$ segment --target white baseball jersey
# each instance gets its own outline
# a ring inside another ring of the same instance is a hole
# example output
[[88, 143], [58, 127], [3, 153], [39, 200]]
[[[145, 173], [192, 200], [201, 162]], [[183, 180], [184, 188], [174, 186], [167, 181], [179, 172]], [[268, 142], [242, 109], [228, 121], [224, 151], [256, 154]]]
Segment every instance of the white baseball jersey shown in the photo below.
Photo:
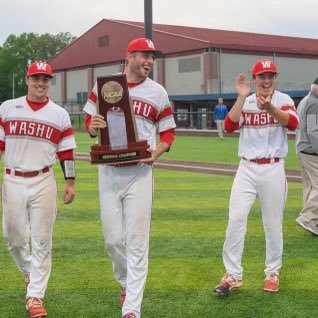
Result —
[[[134, 110], [136, 120], [137, 130], [139, 140], [147, 140], [151, 149], [156, 149], [156, 126], [158, 126], [158, 131], [162, 132], [176, 127], [167, 93], [161, 85], [148, 78], [137, 86], [129, 87], [129, 94]], [[96, 114], [97, 84], [95, 83], [92, 93], [84, 107], [85, 112], [92, 116]], [[113, 141], [117, 145], [125, 144], [125, 140], [120, 139], [125, 138], [125, 134], [121, 136], [118, 135], [118, 131], [109, 131], [111, 143], [113, 146]], [[107, 114], [107, 121], [117, 121], [121, 127], [123, 124], [124, 118], [122, 113], [118, 112], [114, 112], [113, 114]], [[108, 125], [109, 128], [114, 125]]]
[[28, 104], [25, 96], [17, 99], [9, 100], [3, 103], [0, 107], [0, 141], [5, 142], [5, 150], [3, 156], [4, 164], [6, 168], [17, 170], [25, 172], [30, 171], [38, 171], [45, 167], [54, 165], [56, 161], [56, 153], [76, 148], [76, 145], [69, 116], [66, 110], [51, 101], [39, 110], [34, 111]]
[[[240, 128], [240, 136], [238, 152], [239, 157], [243, 157], [247, 159], [264, 158], [282, 158], [286, 157], [288, 151], [287, 134], [287, 128], [282, 126], [277, 120], [265, 111], [259, 109], [257, 105], [257, 98], [255, 93], [246, 98], [243, 108], [239, 124]], [[286, 111], [290, 114], [298, 119], [297, 111], [295, 109], [293, 100], [286, 94], [276, 91], [275, 91], [272, 97], [272, 104], [276, 107]]]

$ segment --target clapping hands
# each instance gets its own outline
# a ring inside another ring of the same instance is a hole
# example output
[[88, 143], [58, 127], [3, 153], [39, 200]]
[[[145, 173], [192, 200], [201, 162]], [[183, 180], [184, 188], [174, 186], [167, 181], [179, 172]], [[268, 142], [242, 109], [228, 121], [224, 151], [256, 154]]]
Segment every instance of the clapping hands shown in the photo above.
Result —
[[246, 81], [246, 77], [245, 74], [241, 74], [237, 77], [236, 84], [236, 89], [239, 96], [246, 97], [249, 95], [251, 88], [251, 79], [248, 81]]

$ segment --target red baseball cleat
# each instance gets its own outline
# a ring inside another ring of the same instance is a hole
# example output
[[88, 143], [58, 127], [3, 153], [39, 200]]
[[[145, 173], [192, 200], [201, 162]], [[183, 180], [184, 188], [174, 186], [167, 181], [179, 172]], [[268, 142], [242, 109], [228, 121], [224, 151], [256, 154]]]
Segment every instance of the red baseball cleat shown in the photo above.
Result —
[[26, 309], [28, 313], [31, 318], [42, 318], [47, 316], [47, 313], [44, 307], [41, 299], [36, 297], [28, 297], [26, 300]]
[[267, 275], [265, 279], [264, 284], [263, 290], [267, 292], [271, 292], [274, 293], [279, 291], [279, 276], [276, 274], [269, 274], [271, 275]]

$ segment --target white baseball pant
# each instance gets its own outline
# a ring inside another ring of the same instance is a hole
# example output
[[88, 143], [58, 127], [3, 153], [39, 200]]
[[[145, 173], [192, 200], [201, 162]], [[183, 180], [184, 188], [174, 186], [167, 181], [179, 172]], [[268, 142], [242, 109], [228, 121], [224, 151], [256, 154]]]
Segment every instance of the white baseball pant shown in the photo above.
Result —
[[126, 289], [126, 298], [122, 308], [122, 315], [132, 312], [139, 318], [148, 269], [149, 236], [150, 232], [151, 213], [153, 193], [153, 180], [152, 167], [145, 164], [137, 164], [139, 165], [118, 168], [107, 166], [99, 166], [99, 189], [102, 225], [108, 254], [112, 262], [114, 276], [121, 286]]
[[287, 183], [284, 168], [284, 159], [277, 163], [263, 164], [252, 163], [242, 159], [236, 174], [232, 187], [229, 208], [229, 218], [223, 250], [223, 260], [226, 271], [237, 279], [241, 280], [243, 275], [243, 269], [241, 265], [241, 261], [244, 247], [244, 240], [247, 228], [247, 221], [250, 210], [257, 197], [259, 198], [262, 214], [263, 227], [265, 232], [266, 246], [265, 275], [273, 273], [279, 274], [282, 264], [283, 240], [282, 226], [283, 220], [283, 212], [285, 205], [287, 194]]
[[[2, 194], [3, 214], [3, 228], [4, 238], [7, 242], [8, 249], [14, 260], [18, 268], [22, 273], [30, 275], [30, 283], [27, 290], [27, 297], [34, 297], [43, 298], [46, 290], [51, 270], [51, 254], [53, 229], [56, 217], [57, 203], [57, 187], [51, 168], [50, 171], [31, 178], [26, 178], [5, 174], [3, 180]], [[30, 250], [30, 239], [32, 248]]]

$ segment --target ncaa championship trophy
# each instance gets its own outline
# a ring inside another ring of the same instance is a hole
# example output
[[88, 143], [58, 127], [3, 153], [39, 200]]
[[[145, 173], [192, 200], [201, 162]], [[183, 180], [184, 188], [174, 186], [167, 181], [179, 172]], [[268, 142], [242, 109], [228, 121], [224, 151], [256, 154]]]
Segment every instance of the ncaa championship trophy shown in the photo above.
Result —
[[97, 78], [98, 100], [96, 104], [97, 108], [97, 112], [103, 116], [106, 122], [106, 128], [98, 130], [98, 144], [92, 145], [90, 153], [91, 159], [91, 163], [96, 164], [110, 164], [136, 162], [144, 158], [150, 157], [151, 153], [146, 150], [149, 148], [147, 141], [139, 141], [136, 129], [135, 117], [128, 90], [126, 75], [122, 74]]

